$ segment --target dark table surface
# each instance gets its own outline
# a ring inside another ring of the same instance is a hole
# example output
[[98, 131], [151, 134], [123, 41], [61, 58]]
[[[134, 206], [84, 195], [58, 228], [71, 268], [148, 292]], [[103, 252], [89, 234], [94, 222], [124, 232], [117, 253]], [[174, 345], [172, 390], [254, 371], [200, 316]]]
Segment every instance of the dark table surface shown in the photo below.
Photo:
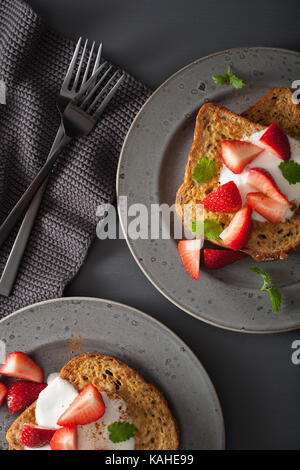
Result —
[[[274, 335], [254, 335], [234, 333], [210, 326], [189, 316], [174, 306], [157, 291], [141, 272], [130, 253], [124, 240], [101, 241], [95, 240], [79, 273], [65, 291], [66, 296], [91, 296], [116, 300], [143, 310], [168, 326], [183, 339], [198, 356], [214, 383], [223, 409], [226, 432], [226, 445], [228, 449], [300, 449], [300, 366], [293, 365], [291, 360], [292, 342], [300, 338], [300, 332], [296, 331]], [[171, 74], [196, 59], [213, 52], [239, 46], [274, 46], [298, 50], [300, 35], [299, 31], [300, 3], [293, 0], [252, 0], [248, 2], [237, 0], [150, 0], [28, 0], [30, 4], [43, 15], [52, 27], [73, 39], [81, 35], [104, 43], [106, 57], [125, 68], [154, 89]]]

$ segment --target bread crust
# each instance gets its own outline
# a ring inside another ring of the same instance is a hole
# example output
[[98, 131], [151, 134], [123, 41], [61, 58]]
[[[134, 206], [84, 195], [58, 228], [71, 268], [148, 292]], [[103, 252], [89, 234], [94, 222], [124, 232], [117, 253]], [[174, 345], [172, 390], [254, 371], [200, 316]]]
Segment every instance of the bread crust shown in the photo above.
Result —
[[[177, 450], [179, 446], [179, 431], [175, 420], [162, 393], [152, 384], [146, 382], [140, 374], [123, 362], [111, 356], [98, 353], [84, 353], [70, 360], [61, 370], [60, 376], [74, 386], [78, 392], [82, 391], [85, 387], [91, 383], [101, 391], [118, 393], [127, 403], [128, 411], [138, 431], [135, 437], [135, 450]], [[8, 431], [6, 436], [10, 450], [25, 450], [19, 440], [24, 423], [35, 423], [35, 402], [24, 411], [14, 422]]]
[[[262, 126], [262, 111], [258, 113], [261, 122], [256, 123], [254, 119], [257, 109], [263, 110], [265, 108], [272, 109], [271, 103], [275, 101], [274, 97], [283, 94], [286, 100], [290, 100], [290, 106], [297, 106], [297, 110], [293, 112], [293, 116], [298, 115], [299, 107], [291, 102], [291, 93], [289, 89], [284, 88], [274, 90], [246, 112], [247, 116], [252, 116], [252, 121], [236, 114], [221, 106], [209, 103], [202, 106], [197, 116], [193, 143], [189, 155], [183, 182], [177, 192], [175, 204], [177, 215], [188, 229], [188, 222], [195, 219], [196, 207], [208, 194], [219, 186], [219, 177], [222, 164], [220, 145], [222, 141], [227, 139], [231, 140], [235, 139], [239, 140], [263, 129], [273, 121], [268, 122], [266, 117]], [[253, 221], [251, 235], [247, 245], [242, 251], [248, 254], [257, 261], [270, 261], [286, 258], [289, 253], [296, 250], [300, 244], [300, 210], [298, 209], [290, 220], [276, 225], [268, 222]], [[207, 156], [216, 162], [219, 169], [218, 174], [210, 182], [203, 184], [199, 184], [193, 181], [192, 174], [194, 168], [202, 155]], [[226, 214], [204, 211], [204, 218], [214, 218], [220, 222], [224, 228], [229, 224], [234, 214]], [[219, 246], [226, 247], [221, 239], [209, 241]], [[269, 111], [268, 118], [272, 119], [276, 117], [276, 112]], [[293, 136], [300, 139], [300, 134], [295, 131]], [[286, 133], [286, 130], [280, 122], [282, 128]]]

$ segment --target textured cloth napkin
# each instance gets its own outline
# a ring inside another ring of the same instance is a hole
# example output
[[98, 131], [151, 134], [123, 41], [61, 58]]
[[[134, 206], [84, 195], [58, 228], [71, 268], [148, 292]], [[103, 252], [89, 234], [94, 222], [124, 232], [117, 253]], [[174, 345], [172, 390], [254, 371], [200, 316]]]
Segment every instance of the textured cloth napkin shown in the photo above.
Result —
[[[73, 141], [62, 153], [52, 173], [11, 295], [7, 298], [0, 296], [0, 318], [21, 307], [40, 301], [61, 296], [65, 286], [77, 272], [84, 260], [90, 244], [96, 233], [96, 209], [99, 204], [113, 202], [115, 195], [115, 175], [120, 150], [130, 123], [151, 92], [142, 84], [127, 74], [116, 96], [107, 108], [102, 119], [90, 135]], [[56, 108], [56, 99], [76, 44], [49, 30], [41, 18], [22, 0], [0, 0], [0, 81], [4, 82], [6, 90], [6, 104], [0, 104], [0, 221], [2, 222], [37, 173], [47, 156], [59, 125], [60, 118]], [[3, 269], [16, 234], [16, 229], [0, 251], [0, 275]]]

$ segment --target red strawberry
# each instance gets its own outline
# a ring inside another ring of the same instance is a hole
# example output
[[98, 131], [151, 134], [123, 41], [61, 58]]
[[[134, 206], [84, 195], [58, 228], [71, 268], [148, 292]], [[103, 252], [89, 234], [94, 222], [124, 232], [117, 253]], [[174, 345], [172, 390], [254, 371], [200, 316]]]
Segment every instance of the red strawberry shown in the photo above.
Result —
[[270, 173], [262, 168], [251, 168], [248, 174], [247, 180], [247, 184], [257, 190], [261, 192], [267, 196], [286, 206], [290, 206], [290, 202], [286, 198], [280, 191]]
[[193, 278], [197, 280], [199, 279], [200, 263], [201, 239], [193, 239], [191, 240], [184, 240], [180, 241], [178, 245], [178, 249], [185, 267], [188, 272]]
[[31, 382], [23, 381], [18, 381], [12, 383], [8, 385], [7, 392], [7, 402], [8, 408], [10, 413], [14, 413], [27, 406], [33, 403], [38, 397], [41, 391], [47, 387], [47, 384], [39, 384]]
[[100, 393], [94, 385], [90, 384], [79, 394], [71, 404], [67, 410], [61, 415], [57, 422], [57, 424], [61, 426], [65, 426], [84, 425], [98, 420], [104, 415], [105, 411], [105, 405], [102, 397]]
[[5, 397], [7, 394], [7, 388], [4, 384], [0, 382], [0, 407], [1, 407], [4, 401]]
[[221, 143], [221, 150], [222, 158], [224, 163], [232, 172], [236, 174], [241, 173], [247, 164], [248, 164], [262, 152], [264, 149], [251, 143], [245, 141], [231, 140], [226, 140]]
[[274, 123], [272, 123], [265, 132], [260, 139], [260, 142], [266, 147], [278, 156], [281, 160], [287, 160], [290, 158], [291, 154], [290, 144], [288, 138], [278, 125]]
[[43, 371], [29, 356], [22, 352], [17, 351], [8, 355], [4, 363], [0, 369], [0, 374], [20, 379], [28, 380], [33, 382], [37, 382], [39, 383], [43, 381]]
[[264, 217], [269, 221], [276, 224], [280, 223], [287, 209], [287, 206], [280, 203], [259, 192], [253, 192], [247, 194], [247, 202], [250, 207]]
[[224, 241], [225, 245], [234, 250], [238, 251], [244, 247], [247, 243], [250, 236], [251, 230], [251, 215], [252, 209], [246, 205], [236, 213], [232, 219], [230, 223], [223, 231], [219, 237]]
[[238, 211], [242, 206], [242, 201], [239, 190], [234, 182], [231, 181], [219, 187], [207, 196], [205, 198], [202, 202], [205, 209], [210, 211], [219, 212], [230, 213]]
[[51, 440], [57, 429], [49, 429], [45, 428], [32, 424], [24, 424], [22, 430], [20, 440], [23, 445], [24, 446], [32, 448], [37, 448], [42, 447], [50, 443]]
[[215, 269], [223, 267], [227, 265], [235, 262], [247, 256], [245, 253], [240, 252], [223, 250], [205, 249], [204, 252], [204, 257], [205, 267], [208, 269]]
[[51, 450], [77, 450], [77, 435], [76, 428], [75, 426], [72, 426], [68, 427], [64, 427], [56, 431], [51, 440], [50, 443]]

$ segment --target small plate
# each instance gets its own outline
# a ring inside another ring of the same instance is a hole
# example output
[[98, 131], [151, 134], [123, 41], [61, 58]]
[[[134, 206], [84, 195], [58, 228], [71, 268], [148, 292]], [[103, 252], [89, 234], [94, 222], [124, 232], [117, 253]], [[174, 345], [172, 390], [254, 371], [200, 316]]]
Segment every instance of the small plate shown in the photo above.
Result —
[[[165, 395], [179, 425], [181, 448], [186, 450], [203, 449], [224, 449], [224, 428], [221, 408], [214, 388], [206, 372], [192, 351], [173, 333], [165, 326], [149, 316], [133, 308], [122, 304], [101, 299], [75, 297], [46, 301], [22, 309], [0, 321], [0, 340], [5, 342], [8, 353], [19, 350], [29, 353], [43, 369], [46, 377], [49, 373], [59, 371], [63, 365], [73, 357], [83, 352], [99, 352], [115, 356], [128, 364], [141, 373], [144, 378], [157, 386]], [[10, 415], [5, 404], [0, 408], [0, 449], [7, 449], [5, 433], [17, 415]]]
[[[151, 204], [174, 204], [176, 192], [182, 181], [189, 151], [192, 143], [196, 114], [201, 106], [209, 101], [225, 106], [239, 114], [253, 104], [271, 89], [280, 86], [291, 86], [293, 81], [300, 77], [300, 54], [289, 50], [254, 47], [228, 50], [198, 60], [176, 73], [153, 94], [141, 110], [131, 127], [124, 143], [118, 168], [117, 181], [118, 202], [121, 196], [127, 196], [127, 207], [137, 203], [144, 204], [150, 212]], [[283, 296], [283, 307], [278, 315], [273, 313], [267, 294], [260, 291], [261, 279], [247, 268], [258, 264], [249, 258], [221, 269], [209, 271], [201, 270], [199, 281], [193, 280], [186, 272], [178, 253], [176, 240], [131, 239], [127, 238], [127, 243], [135, 259], [146, 276], [162, 294], [184, 311], [208, 323], [227, 329], [245, 332], [273, 333], [300, 327], [299, 301], [300, 257], [299, 252], [290, 256], [287, 260], [268, 263], [259, 263], [260, 268], [270, 273], [273, 283], [281, 289]], [[231, 87], [215, 85], [211, 76], [226, 72], [229, 64], [234, 73], [246, 81], [247, 87], [237, 91]], [[126, 237], [124, 212], [119, 203], [119, 211], [122, 227]]]

